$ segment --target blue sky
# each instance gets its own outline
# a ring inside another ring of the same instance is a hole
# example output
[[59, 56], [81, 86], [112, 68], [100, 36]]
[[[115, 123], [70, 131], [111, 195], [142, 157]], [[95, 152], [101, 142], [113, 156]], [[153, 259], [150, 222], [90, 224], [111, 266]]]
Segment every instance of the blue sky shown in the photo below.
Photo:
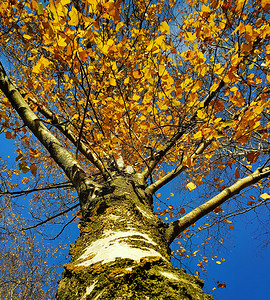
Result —
[[[207, 268], [207, 272], [201, 272], [201, 278], [206, 281], [204, 291], [213, 295], [215, 300], [239, 300], [243, 299], [248, 300], [266, 300], [270, 299], [270, 291], [269, 286], [270, 274], [270, 247], [263, 247], [262, 239], [256, 239], [256, 224], [248, 224], [246, 218], [245, 222], [241, 222], [242, 218], [240, 217], [233, 222], [235, 229], [230, 231], [230, 234], [225, 241], [224, 246], [227, 250], [222, 251], [217, 255], [226, 259], [220, 266], [214, 261], [209, 260]], [[3, 134], [0, 137], [1, 148], [0, 149], [0, 155], [4, 160], [8, 159], [11, 162], [15, 160], [15, 148], [12, 140], [6, 140]], [[175, 181], [161, 192], [163, 194], [170, 193], [175, 186]], [[222, 289], [211, 290], [216, 286], [217, 279], [221, 283], [225, 283], [227, 287]], [[69, 227], [65, 234], [72, 234], [71, 240], [77, 238]], [[174, 198], [177, 202], [177, 193]], [[165, 200], [163, 195], [160, 200]], [[195, 265], [198, 260], [194, 260]]]
[[270, 267], [270, 250], [269, 246], [265, 248], [262, 245], [262, 241], [258, 239], [255, 239], [256, 235], [254, 231], [255, 227], [251, 225], [246, 226], [241, 223], [240, 217], [237, 222], [234, 222], [235, 229], [231, 231], [230, 243], [227, 238], [226, 248], [230, 249], [230, 253], [224, 253], [225, 262], [220, 265], [218, 265], [214, 262], [208, 266], [207, 279], [205, 283], [205, 287], [210, 290], [212, 289], [211, 280], [218, 280], [228, 286], [223, 289], [216, 289], [212, 295], [216, 295], [215, 299], [228, 299], [232, 300], [249, 299], [256, 299], [265, 300], [270, 299], [269, 281], [270, 277], [269, 273]]
[[[208, 263], [206, 264], [207, 272], [200, 271], [200, 278], [205, 281], [204, 291], [213, 295], [215, 300], [258, 300], [266, 300], [270, 299], [270, 291], [269, 287], [270, 273], [270, 236], [260, 236], [260, 228], [252, 211], [250, 216], [246, 215], [239, 216], [233, 220], [234, 229], [229, 231], [228, 236], [225, 237], [223, 246], [219, 251], [213, 250], [214, 255], [217, 255], [217, 259], [211, 260], [212, 250], [209, 249], [208, 258]], [[166, 198], [166, 196], [176, 189], [177, 184], [177, 180], [171, 183], [160, 192], [162, 196], [158, 199]], [[198, 243], [198, 249], [195, 240], [200, 240], [200, 236], [194, 238], [193, 251], [200, 249], [200, 243]], [[196, 256], [190, 264], [192, 272], [198, 261]], [[217, 282], [226, 284], [226, 288], [216, 288], [213, 292], [212, 288], [217, 287]], [[176, 191], [174, 198], [175, 204], [181, 196]], [[217, 260], [221, 261], [220, 265], [216, 263]], [[254, 219], [253, 223], [249, 222], [253, 217]], [[224, 263], [220, 259], [221, 257], [225, 259]], [[269, 242], [268, 246], [265, 245]]]

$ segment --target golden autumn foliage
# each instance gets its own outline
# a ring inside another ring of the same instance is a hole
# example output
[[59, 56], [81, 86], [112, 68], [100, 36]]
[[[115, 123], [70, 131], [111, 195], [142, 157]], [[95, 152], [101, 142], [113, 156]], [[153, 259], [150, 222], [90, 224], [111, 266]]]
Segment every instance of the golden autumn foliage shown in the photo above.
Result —
[[[120, 1], [84, 1], [80, 4], [66, 0], [40, 3], [36, 1], [2, 1], [0, 8], [1, 16], [1, 49], [16, 69], [14, 75], [17, 85], [25, 91], [25, 98], [34, 110], [39, 112], [41, 118], [55, 125], [61, 124], [73, 134], [75, 147], [77, 136], [101, 159], [109, 155], [122, 156], [125, 162], [139, 170], [146, 165], [150, 150], [155, 154], [162, 149], [163, 145], [181, 132], [181, 138], [165, 158], [172, 166], [184, 159], [188, 168], [194, 164], [189, 158], [202, 140], [212, 141], [205, 159], [209, 161], [215, 152], [231, 142], [244, 147], [255, 138], [265, 141], [268, 137], [266, 120], [262, 118], [268, 107], [269, 79], [269, 44], [270, 26], [267, 20], [269, 3], [265, 1], [205, 1], [188, 3], [195, 8], [188, 14], [182, 11], [178, 18], [164, 12], [166, 7], [172, 7], [178, 3], [160, 1], [156, 3], [137, 1], [125, 4]], [[12, 128], [6, 126], [6, 138], [15, 138], [26, 130], [17, 122]], [[10, 105], [3, 100], [1, 118], [6, 121], [6, 110]], [[32, 165], [31, 173], [37, 172]], [[239, 13], [239, 18], [234, 17]]]
[[[184, 185], [190, 192], [195, 189], [213, 179], [215, 191], [223, 191], [228, 183], [249, 175], [258, 167], [265, 167], [268, 163], [269, 150], [270, 76], [270, 45], [269, 0], [190, 0], [185, 2], [173, 0], [133, 0], [127, 1], [115, 0], [43, 0], [2, 0], [0, 4], [0, 46], [2, 67], [9, 71], [9, 76], [37, 117], [72, 154], [96, 182], [102, 183], [112, 175], [111, 164], [121, 161], [130, 172], [141, 172], [152, 184], [149, 192], [153, 193], [182, 172], [186, 171], [187, 181]], [[7, 139], [16, 139], [18, 168], [26, 177], [20, 182], [29, 188], [42, 189], [49, 184], [54, 187], [59, 182], [67, 189], [69, 184], [59, 167], [41, 144], [32, 138], [32, 134], [14, 112], [8, 98], [1, 94], [0, 109], [0, 129]], [[64, 211], [69, 209], [65, 202], [68, 195], [70, 205], [78, 200], [73, 191], [68, 190], [62, 198], [56, 191], [44, 197], [36, 195], [32, 202], [36, 210], [36, 218], [40, 219], [44, 212], [56, 212], [55, 203]], [[233, 169], [231, 178], [224, 183], [223, 178], [215, 179], [221, 173]], [[169, 205], [166, 212], [170, 218], [175, 217], [173, 206]], [[178, 214], [184, 215], [188, 209], [180, 206]], [[253, 199], [245, 202], [249, 207], [258, 203]], [[213, 212], [217, 215], [223, 211], [218, 205]], [[266, 201], [270, 199], [267, 192], [261, 196]]]

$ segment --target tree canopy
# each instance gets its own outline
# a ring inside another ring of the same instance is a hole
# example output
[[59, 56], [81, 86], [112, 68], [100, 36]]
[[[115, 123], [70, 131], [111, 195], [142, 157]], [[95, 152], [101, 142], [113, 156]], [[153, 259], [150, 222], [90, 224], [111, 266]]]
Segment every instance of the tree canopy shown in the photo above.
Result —
[[[1, 191], [3, 211], [7, 206], [7, 202], [16, 204], [16, 196], [31, 195], [29, 202], [25, 207], [31, 214], [17, 216], [22, 229], [57, 220], [62, 224], [69, 223], [63, 216], [80, 205], [83, 215], [85, 203], [79, 200], [75, 190], [80, 194], [91, 186], [94, 191], [117, 174], [139, 174], [147, 183], [145, 193], [150, 199], [159, 189], [178, 176], [182, 176], [183, 186], [188, 192], [198, 188], [199, 198], [183, 201], [176, 209], [169, 203], [163, 212], [158, 210], [156, 214], [162, 218], [168, 212], [167, 221], [175, 221], [166, 229], [170, 244], [183, 231], [207, 214], [212, 213], [212, 223], [227, 222], [229, 216], [254, 209], [259, 206], [268, 204], [270, 197], [269, 137], [270, 47], [269, 0], [203, 0], [197, 1], [155, 0], [131, 0], [127, 1], [115, 0], [52, 0], [48, 1], [24, 0], [19, 1], [3, 0], [0, 4], [0, 49], [1, 53], [0, 86], [2, 91], [0, 105], [0, 130], [7, 138], [16, 140], [17, 166], [1, 169], [2, 179]], [[222, 209], [220, 205], [247, 187], [253, 187], [254, 193], [249, 198], [237, 197], [237, 203]], [[75, 221], [82, 214], [78, 212], [69, 221]], [[81, 170], [87, 180], [82, 181]]]

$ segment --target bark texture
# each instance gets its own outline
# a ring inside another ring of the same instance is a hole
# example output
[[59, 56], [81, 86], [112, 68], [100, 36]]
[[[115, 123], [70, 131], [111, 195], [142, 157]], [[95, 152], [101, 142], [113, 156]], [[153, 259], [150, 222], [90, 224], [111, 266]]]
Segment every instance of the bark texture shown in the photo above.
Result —
[[70, 263], [66, 264], [62, 279], [59, 284], [57, 295], [58, 300], [68, 299], [72, 300], [79, 299], [159, 299], [213, 299], [202, 292], [203, 282], [195, 277], [187, 274], [184, 270], [174, 268], [170, 262], [168, 242], [165, 237], [166, 226], [152, 212], [149, 202], [135, 177], [126, 175], [115, 177], [102, 191], [95, 199], [88, 199], [89, 205], [80, 224], [80, 236], [70, 250], [72, 258]]

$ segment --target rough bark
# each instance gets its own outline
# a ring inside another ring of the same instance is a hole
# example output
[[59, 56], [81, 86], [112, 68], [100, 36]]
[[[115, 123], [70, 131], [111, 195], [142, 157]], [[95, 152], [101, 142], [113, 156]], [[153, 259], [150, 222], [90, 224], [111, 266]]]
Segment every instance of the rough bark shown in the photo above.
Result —
[[117, 176], [106, 186], [98, 197], [89, 200], [88, 212], [84, 211], [84, 217], [80, 223], [80, 235], [75, 244], [71, 246], [70, 253], [72, 258], [70, 263], [66, 264], [62, 279], [59, 284], [57, 295], [57, 300], [70, 299], [74, 300], [79, 299], [186, 299], [213, 299], [202, 292], [203, 282], [195, 277], [187, 274], [184, 270], [174, 268], [170, 262], [168, 242], [165, 237], [166, 226], [153, 213], [148, 200], [144, 195], [143, 191], [134, 175]]

